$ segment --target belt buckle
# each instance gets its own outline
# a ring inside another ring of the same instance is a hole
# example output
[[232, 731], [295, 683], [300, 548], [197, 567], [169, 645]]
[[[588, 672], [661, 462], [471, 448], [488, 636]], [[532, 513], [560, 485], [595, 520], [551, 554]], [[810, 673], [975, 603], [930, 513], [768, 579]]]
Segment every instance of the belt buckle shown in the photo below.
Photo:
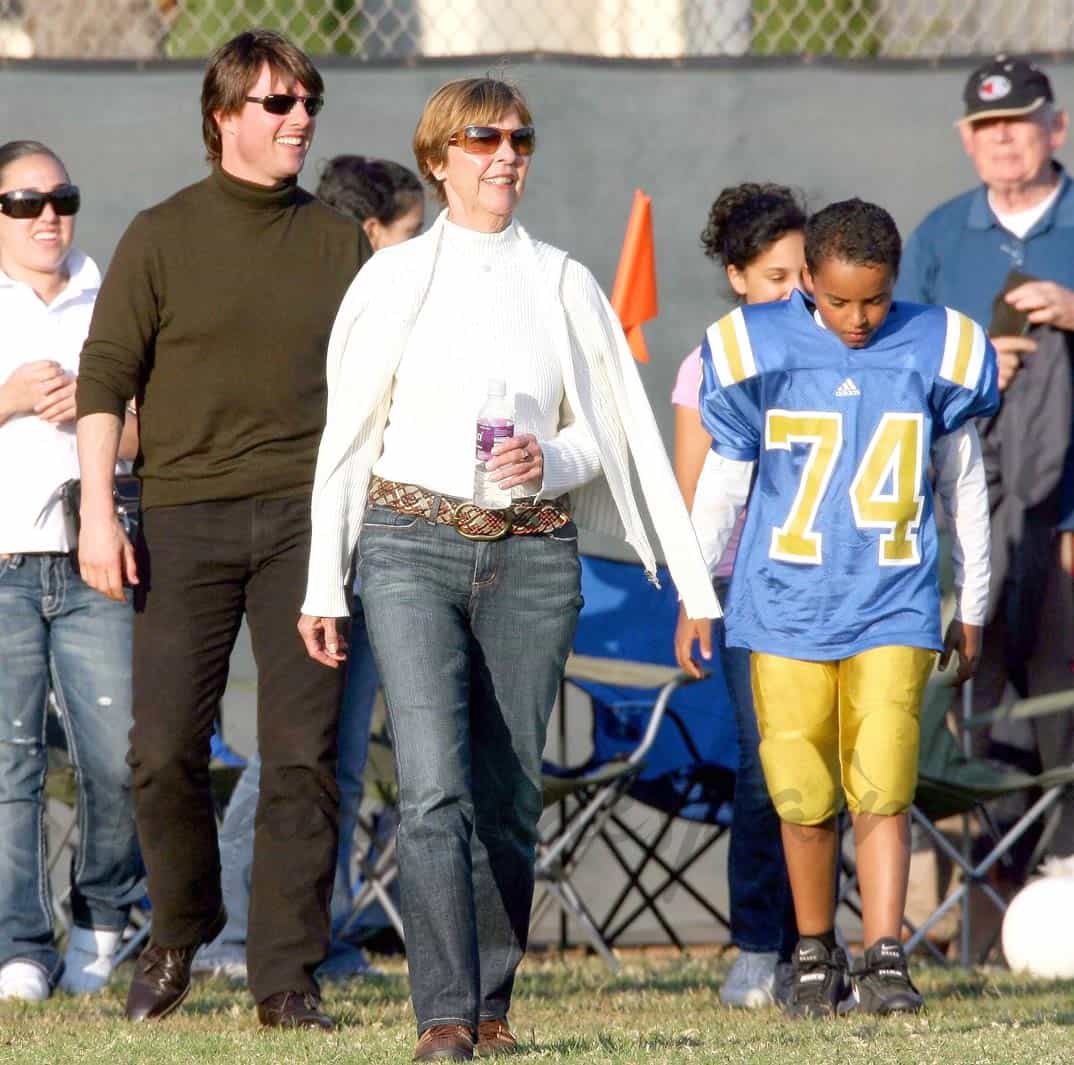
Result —
[[486, 532], [478, 531], [470, 531], [462, 526], [464, 522], [472, 521], [488, 523], [487, 518], [497, 513], [484, 509], [469, 501], [465, 501], [455, 506], [453, 516], [454, 526], [461, 535], [468, 540], [480, 542], [489, 542], [502, 539], [511, 531], [512, 525], [511, 518], [505, 513], [503, 517], [498, 519], [497, 523]]

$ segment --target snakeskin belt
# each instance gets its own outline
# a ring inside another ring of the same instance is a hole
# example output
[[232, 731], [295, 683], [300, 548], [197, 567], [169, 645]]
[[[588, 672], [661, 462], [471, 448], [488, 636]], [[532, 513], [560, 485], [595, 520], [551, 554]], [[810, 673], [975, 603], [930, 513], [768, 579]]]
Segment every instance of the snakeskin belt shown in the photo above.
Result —
[[388, 480], [372, 475], [367, 497], [370, 504], [389, 508], [399, 513], [420, 517], [430, 522], [452, 526], [464, 537], [477, 541], [494, 541], [509, 535], [539, 535], [554, 532], [571, 522], [568, 495], [540, 502], [520, 500], [507, 509], [490, 510], [479, 507], [472, 502], [443, 496], [418, 486]]

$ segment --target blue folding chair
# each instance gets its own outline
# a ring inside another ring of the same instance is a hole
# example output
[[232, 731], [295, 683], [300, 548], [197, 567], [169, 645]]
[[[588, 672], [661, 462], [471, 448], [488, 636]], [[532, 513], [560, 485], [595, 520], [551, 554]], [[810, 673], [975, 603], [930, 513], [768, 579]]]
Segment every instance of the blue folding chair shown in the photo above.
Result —
[[[663, 908], [669, 891], [682, 890], [717, 923], [727, 926], [726, 917], [689, 880], [690, 871], [729, 828], [737, 752], [736, 727], [718, 662], [714, 659], [708, 679], [695, 683], [675, 666], [672, 642], [679, 604], [666, 570], [659, 572], [661, 589], [650, 584], [639, 565], [583, 556], [582, 587], [585, 603], [564, 682], [588, 695], [592, 708], [592, 755], [579, 766], [544, 765], [545, 806], [560, 803], [560, 819], [538, 848], [537, 881], [543, 890], [534, 913], [537, 921], [553, 901], [579, 924], [593, 949], [614, 969], [613, 943], [646, 912], [652, 915], [673, 944], [682, 949], [681, 939]], [[593, 915], [572, 880], [579, 864], [598, 840], [626, 879], [616, 898], [599, 918]], [[641, 832], [618, 808], [628, 797], [659, 813], [658, 824]], [[672, 857], [665, 846], [678, 820], [692, 821], [699, 829]]]

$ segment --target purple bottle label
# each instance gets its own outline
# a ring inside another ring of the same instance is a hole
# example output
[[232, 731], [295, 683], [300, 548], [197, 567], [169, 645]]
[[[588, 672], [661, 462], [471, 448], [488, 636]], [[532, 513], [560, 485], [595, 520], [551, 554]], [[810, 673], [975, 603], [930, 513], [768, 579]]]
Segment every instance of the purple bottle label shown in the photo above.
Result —
[[514, 437], [514, 422], [507, 419], [482, 419], [477, 422], [476, 435], [476, 458], [482, 461], [487, 461], [491, 456], [493, 446], [497, 441]]

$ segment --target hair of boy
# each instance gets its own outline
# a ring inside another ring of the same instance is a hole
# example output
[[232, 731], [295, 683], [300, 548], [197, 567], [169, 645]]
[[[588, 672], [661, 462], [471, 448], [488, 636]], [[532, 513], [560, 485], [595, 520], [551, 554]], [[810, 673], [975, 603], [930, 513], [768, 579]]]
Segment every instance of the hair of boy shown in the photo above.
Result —
[[333, 157], [323, 165], [316, 194], [324, 203], [362, 223], [373, 217], [382, 225], [390, 225], [424, 200], [424, 189], [418, 177], [406, 167], [392, 161], [348, 154]]
[[830, 204], [810, 217], [805, 226], [805, 259], [810, 272], [815, 274], [824, 261], [835, 259], [856, 265], [887, 266], [893, 279], [897, 276], [901, 257], [902, 243], [896, 223], [890, 214], [878, 205], [855, 198]]
[[722, 263], [726, 267], [734, 265], [740, 272], [787, 233], [804, 229], [806, 222], [805, 208], [798, 194], [789, 187], [772, 183], [743, 183], [724, 188], [711, 206], [701, 241], [706, 256]]
[[220, 161], [222, 148], [220, 131], [215, 116], [219, 114], [235, 114], [246, 105], [246, 99], [265, 65], [288, 85], [299, 85], [310, 95], [322, 96], [324, 89], [323, 79], [310, 58], [283, 35], [271, 30], [257, 28], [241, 33], [224, 44], [213, 54], [204, 77], [201, 96], [202, 132], [209, 162]]

